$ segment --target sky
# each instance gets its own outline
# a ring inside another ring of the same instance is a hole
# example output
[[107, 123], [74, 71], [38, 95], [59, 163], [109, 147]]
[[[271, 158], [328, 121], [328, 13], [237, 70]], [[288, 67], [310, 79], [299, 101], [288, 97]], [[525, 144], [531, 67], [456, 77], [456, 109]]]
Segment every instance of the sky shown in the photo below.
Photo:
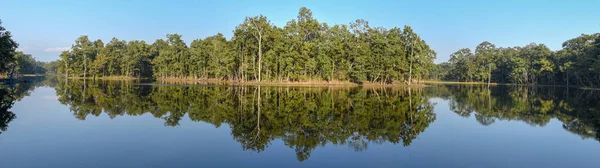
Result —
[[264, 0], [260, 1], [234, 0], [208, 0], [204, 1], [182, 0], [165, 1], [151, 0], [25, 0], [3, 0], [0, 4], [0, 17], [3, 26], [12, 33], [14, 39], [20, 44], [19, 49], [42, 61], [56, 61], [61, 51], [70, 48], [76, 38], [82, 35], [88, 35], [91, 40], [100, 39], [107, 44], [113, 36], [123, 40], [144, 40], [150, 43], [160, 38], [166, 38], [166, 34], [179, 33], [188, 44], [193, 40], [221, 33], [230, 38], [235, 27], [241, 23], [246, 16], [264, 15], [275, 25], [281, 27], [296, 17], [301, 6], [312, 10], [314, 19], [330, 24], [347, 24], [358, 19], [366, 19], [372, 27], [390, 28], [410, 25], [437, 53], [436, 63], [447, 62], [450, 54], [462, 48], [474, 48], [483, 41], [488, 41], [499, 47], [523, 46], [533, 42], [546, 44], [551, 50], [560, 50], [562, 42], [580, 35], [600, 32], [600, 0], [465, 0], [461, 1], [455, 0], [367, 0], [360, 1], [350, 0], [307, 0], [303, 1], [285, 0]]

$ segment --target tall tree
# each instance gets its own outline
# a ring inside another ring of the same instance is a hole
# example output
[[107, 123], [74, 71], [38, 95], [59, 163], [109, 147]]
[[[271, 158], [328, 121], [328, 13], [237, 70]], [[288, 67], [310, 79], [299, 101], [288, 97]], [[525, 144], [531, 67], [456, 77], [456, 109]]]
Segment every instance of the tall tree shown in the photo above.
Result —
[[492, 43], [485, 41], [476, 46], [475, 55], [481, 66], [485, 67], [485, 70], [480, 72], [483, 77], [482, 79], [487, 79], [487, 84], [489, 88], [490, 85], [492, 71], [496, 68], [495, 62], [496, 54], [496, 47]]
[[79, 70], [78, 72], [82, 72], [83, 73], [83, 77], [86, 78], [87, 76], [87, 70], [88, 60], [94, 60], [96, 52], [94, 51], [93, 44], [88, 38], [88, 36], [83, 35], [85, 36], [81, 36], [75, 41], [75, 45], [72, 46], [72, 50], [77, 60], [82, 63], [83, 67], [82, 66], [83, 70]]
[[10, 69], [15, 67], [10, 67], [10, 66], [15, 60], [15, 59], [14, 55], [18, 46], [18, 43], [13, 40], [10, 31], [7, 31], [2, 25], [1, 26], [2, 22], [0, 19], [0, 73], [3, 73]]
[[250, 17], [246, 17], [246, 18], [243, 23], [238, 26], [238, 28], [250, 33], [257, 40], [258, 44], [258, 72], [258, 76], [257, 80], [260, 82], [261, 81], [262, 67], [262, 43], [265, 38], [266, 38], [265, 35], [269, 28], [271, 28], [271, 24], [269, 20], [264, 16], [263, 15], [259, 15], [259, 16]]

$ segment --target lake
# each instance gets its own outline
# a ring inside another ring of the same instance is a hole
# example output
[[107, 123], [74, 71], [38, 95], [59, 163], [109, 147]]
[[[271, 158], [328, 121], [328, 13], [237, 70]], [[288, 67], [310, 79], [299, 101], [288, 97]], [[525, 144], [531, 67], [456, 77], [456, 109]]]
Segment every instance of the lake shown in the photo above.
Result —
[[477, 85], [434, 85], [423, 87], [306, 87], [270, 86], [165, 85], [129, 82], [66, 80], [37, 78], [30, 82], [0, 87], [1, 102], [0, 107], [0, 167], [13, 168], [44, 167], [85, 167], [90, 168], [121, 167], [367, 167], [598, 167], [600, 163], [600, 91], [559, 87], [494, 86], [489, 88]]

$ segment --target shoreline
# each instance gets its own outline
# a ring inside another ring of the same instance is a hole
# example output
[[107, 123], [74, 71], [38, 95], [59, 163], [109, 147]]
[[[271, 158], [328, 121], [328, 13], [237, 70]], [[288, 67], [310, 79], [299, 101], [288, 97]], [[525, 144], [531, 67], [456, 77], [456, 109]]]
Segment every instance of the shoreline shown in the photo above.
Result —
[[[302, 81], [282, 81], [264, 80], [259, 82], [254, 80], [249, 81], [229, 80], [214, 79], [198, 78], [164, 78], [154, 79], [142, 78], [123, 76], [108, 76], [106, 77], [67, 77], [67, 79], [74, 80], [99, 80], [122, 81], [146, 80], [152, 83], [159, 84], [171, 84], [194, 85], [220, 85], [243, 86], [312, 86], [319, 86], [354, 87], [366, 86], [369, 87], [410, 87], [408, 85], [401, 82], [397, 82], [385, 84], [378, 83], [364, 82], [361, 84], [348, 81], [331, 81], [331, 82], [322, 80]], [[422, 87], [427, 86], [426, 83], [421, 82], [410, 85], [410, 86], [414, 87]], [[64, 76], [58, 78], [65, 78]]]
[[[518, 86], [539, 87], [564, 87], [581, 89], [596, 90], [600, 90], [600, 87], [589, 87], [573, 85], [568, 86], [566, 85], [552, 85], [532, 84], [526, 84], [506, 83], [490, 83], [490, 86]], [[485, 82], [466, 82], [446, 81], [426, 81], [423, 83], [428, 84], [439, 84], [460, 85], [487, 85], [487, 83]]]
[[115, 76], [97, 77], [75, 77], [71, 76], [67, 77], [61, 76], [57, 76], [60, 78], [75, 79], [79, 79], [79, 80], [83, 79], [94, 80], [144, 80], [144, 78], [131, 77], [127, 76]]
[[[220, 85], [243, 86], [314, 86], [353, 87], [407, 87], [410, 85], [396, 83], [388, 84], [373, 83], [369, 82], [364, 82], [361, 84], [348, 81], [333, 81], [331, 82], [322, 80], [302, 81], [273, 81], [269, 80], [259, 81], [252, 80], [252, 81], [225, 80], [213, 79], [195, 79], [191, 80], [187, 79], [158, 79], [153, 82], [160, 84], [179, 84], [202, 85]], [[411, 86], [418, 87], [423, 87], [427, 85], [423, 84], [414, 84]]]
[[[385, 84], [368, 82], [364, 82], [361, 84], [348, 81], [334, 81], [330, 82], [322, 80], [302, 81], [278, 81], [266, 80], [259, 82], [254, 80], [248, 81], [228, 80], [197, 78], [165, 78], [155, 79], [121, 76], [109, 76], [105, 77], [96, 77], [95, 80], [127, 81], [140, 80], [147, 80], [152, 82], [150, 83], [160, 84], [203, 85], [220, 85], [243, 86], [318, 86], [325, 86], [348, 87], [423, 87], [435, 85], [487, 85], [487, 82], [468, 82], [446, 81], [423, 81], [410, 85], [404, 84], [406, 83], [396, 81], [392, 83]], [[565, 87], [590, 90], [600, 90], [600, 88], [575, 86], [573, 85], [569, 86], [563, 85], [549, 85], [527, 84], [497, 83], [490, 83], [490, 86], [532, 86], [555, 87]], [[94, 80], [94, 77], [68, 77], [67, 79], [83, 80], [82, 79]], [[47, 76], [45, 75], [33, 75], [36, 76]], [[4, 79], [1, 76], [0, 79]]]

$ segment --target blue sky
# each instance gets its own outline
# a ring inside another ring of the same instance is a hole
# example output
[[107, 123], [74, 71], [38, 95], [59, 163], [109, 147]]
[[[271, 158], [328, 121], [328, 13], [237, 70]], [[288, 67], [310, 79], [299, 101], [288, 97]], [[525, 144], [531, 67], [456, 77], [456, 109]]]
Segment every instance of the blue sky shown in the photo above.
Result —
[[321, 0], [299, 1], [286, 0], [240, 1], [227, 0], [219, 1], [193, 1], [183, 0], [169, 1], [139, 0], [79, 0], [4, 0], [0, 5], [0, 18], [3, 26], [12, 32], [15, 40], [20, 43], [20, 49], [43, 61], [57, 60], [60, 51], [71, 46], [79, 35], [88, 35], [92, 40], [101, 39], [106, 43], [113, 37], [125, 40], [144, 40], [150, 43], [159, 38], [164, 38], [167, 33], [177, 33], [183, 35], [184, 40], [188, 43], [195, 39], [222, 33], [229, 38], [234, 28], [247, 16], [263, 14], [277, 26], [284, 26], [286, 22], [296, 17], [299, 8], [304, 6], [312, 10], [315, 18], [330, 25], [337, 24], [346, 24], [360, 18], [368, 21], [372, 27], [382, 26], [386, 28], [399, 27], [409, 24], [439, 54], [436, 63], [447, 61], [450, 54], [461, 48], [473, 48], [483, 41], [489, 41], [500, 47], [527, 45], [532, 42], [546, 44], [553, 50], [561, 49], [561, 42], [580, 35], [600, 32], [600, 0], [523, 0], [483, 1], [381, 0], [358, 1], [350, 0]]

